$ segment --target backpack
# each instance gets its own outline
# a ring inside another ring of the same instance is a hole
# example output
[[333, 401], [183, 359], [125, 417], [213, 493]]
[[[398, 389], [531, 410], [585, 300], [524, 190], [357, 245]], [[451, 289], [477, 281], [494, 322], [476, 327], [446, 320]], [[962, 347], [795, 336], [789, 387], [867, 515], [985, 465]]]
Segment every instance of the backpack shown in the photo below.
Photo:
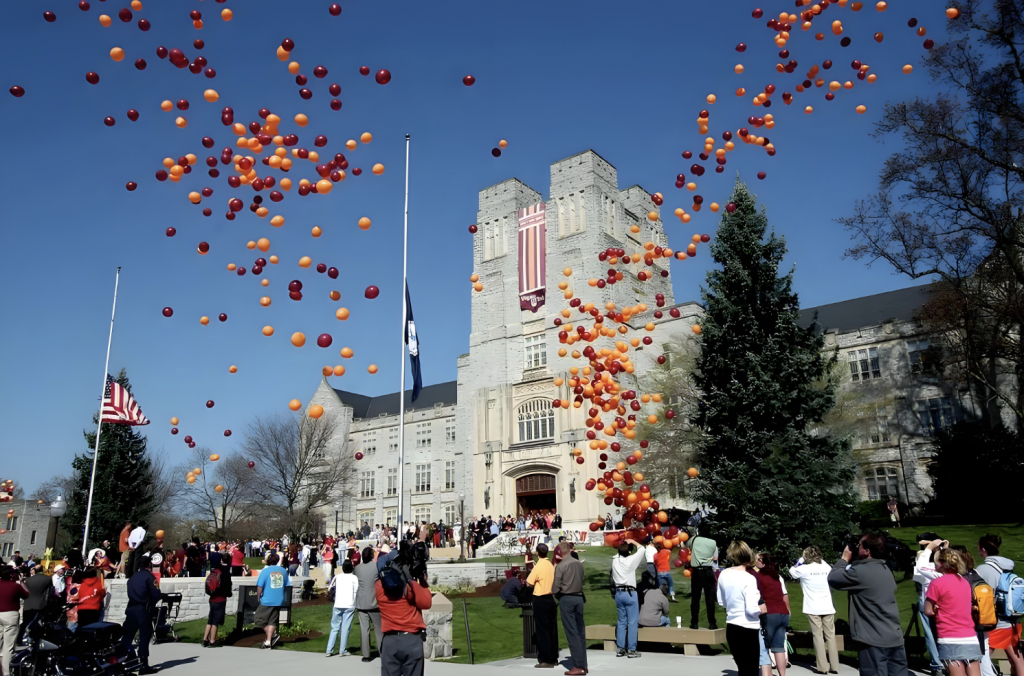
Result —
[[385, 564], [378, 574], [378, 579], [381, 583], [383, 591], [391, 599], [398, 599], [405, 593], [406, 583], [405, 577], [399, 569], [393, 566], [393, 560]]
[[994, 592], [996, 613], [1001, 620], [1014, 621], [1024, 615], [1024, 579], [1009, 570], [1001, 573]]
[[207, 577], [205, 585], [205, 591], [208, 596], [214, 596], [221, 584], [221, 573], [218, 568], [214, 568]]
[[972, 586], [972, 614], [974, 618], [976, 630], [981, 632], [990, 631], [996, 627], [998, 620], [993, 589], [981, 576], [976, 570], [970, 570], [965, 577]]

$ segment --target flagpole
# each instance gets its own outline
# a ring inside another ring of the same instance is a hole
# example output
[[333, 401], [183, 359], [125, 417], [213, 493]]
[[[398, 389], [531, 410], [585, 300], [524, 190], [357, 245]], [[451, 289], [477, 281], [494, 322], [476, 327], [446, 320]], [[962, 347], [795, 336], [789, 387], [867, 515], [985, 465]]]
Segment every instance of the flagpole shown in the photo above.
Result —
[[101, 390], [99, 418], [97, 429], [92, 468], [85, 521], [82, 552], [84, 556], [88, 550], [88, 542], [93, 494], [102, 424], [102, 415], [103, 401], [106, 388], [109, 365], [109, 360], [116, 307], [117, 292], [119, 280], [120, 266], [118, 266], [115, 278], [115, 287], [107, 350], [104, 370], [103, 383]]
[[[404, 217], [403, 262], [403, 281], [401, 294], [402, 298], [402, 329], [401, 333], [400, 386], [399, 444], [398, 501], [398, 512], [396, 524], [404, 524], [403, 515], [404, 487], [404, 450], [405, 408], [404, 404], [405, 384], [405, 370], [407, 317], [408, 307], [406, 293], [407, 275], [408, 213], [409, 157], [410, 135], [406, 134], [405, 198]], [[404, 537], [404, 533], [400, 533], [399, 538]]]

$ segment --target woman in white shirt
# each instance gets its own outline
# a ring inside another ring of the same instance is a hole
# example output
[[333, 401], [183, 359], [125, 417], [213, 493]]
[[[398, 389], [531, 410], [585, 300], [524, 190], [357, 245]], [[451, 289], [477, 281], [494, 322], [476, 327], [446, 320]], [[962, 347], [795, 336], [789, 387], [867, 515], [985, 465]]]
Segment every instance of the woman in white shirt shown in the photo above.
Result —
[[733, 541], [728, 548], [727, 555], [733, 565], [721, 572], [718, 579], [717, 600], [726, 611], [726, 638], [737, 667], [738, 676], [758, 676], [760, 651], [759, 642], [761, 638], [760, 614], [766, 610], [759, 603], [760, 596], [755, 578], [747, 570], [753, 563], [753, 551], [744, 541]]
[[803, 605], [802, 609], [810, 624], [816, 659], [816, 668], [818, 673], [837, 673], [839, 664], [834, 625], [835, 609], [827, 579], [832, 567], [824, 563], [820, 549], [813, 545], [803, 550], [802, 556], [788, 572], [793, 579], [799, 580], [803, 594]]
[[342, 564], [340, 573], [334, 577], [329, 586], [335, 590], [334, 606], [331, 622], [331, 630], [326, 651], [326, 656], [331, 657], [333, 653], [335, 642], [340, 632], [340, 656], [346, 656], [350, 654], [347, 649], [349, 633], [355, 609], [355, 602], [359, 584], [357, 576], [353, 574], [354, 569], [351, 561], [345, 560]]

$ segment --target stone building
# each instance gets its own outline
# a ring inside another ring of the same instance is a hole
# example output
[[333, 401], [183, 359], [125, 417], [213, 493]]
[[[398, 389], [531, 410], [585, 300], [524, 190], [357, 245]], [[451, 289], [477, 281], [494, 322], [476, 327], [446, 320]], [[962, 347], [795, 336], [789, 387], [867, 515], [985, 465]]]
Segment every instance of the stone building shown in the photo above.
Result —
[[[571, 450], [586, 447], [585, 409], [552, 409], [551, 400], [575, 396], [565, 384], [570, 366], [586, 364], [558, 355], [560, 327], [555, 323], [566, 304], [560, 281], [586, 303], [648, 306], [647, 312], [630, 319], [632, 329], [653, 321], [655, 343], [630, 353], [639, 374], [654, 362], [667, 342], [693, 340], [692, 326], [704, 310], [694, 301], [676, 303], [667, 267], [645, 267], [654, 277], [642, 282], [631, 273], [618, 284], [591, 288], [586, 280], [604, 277], [609, 266], [597, 254], [611, 246], [641, 252], [645, 242], [667, 245], [662, 222], [647, 215], [660, 212], [651, 195], [637, 185], [619, 190], [616, 168], [590, 150], [552, 164], [548, 199], [514, 177], [480, 191], [473, 268], [484, 288], [472, 294], [469, 351], [457, 358], [458, 381], [425, 387], [417, 403], [406, 402], [406, 458], [402, 520], [452, 521], [458, 514], [460, 495], [465, 495], [465, 513], [496, 516], [538, 509], [557, 509], [567, 527], [581, 527], [608, 508], [582, 485], [599, 474], [596, 453], [586, 452], [580, 465]], [[806, 326], [817, 316], [829, 350], [838, 349], [845, 370], [839, 397], [841, 433], [853, 434], [859, 491], [864, 500], [896, 497], [904, 504], [919, 505], [931, 496], [926, 468], [934, 431], [976, 414], [968, 392], [944, 379], [930, 348], [931, 339], [916, 316], [932, 287], [922, 286], [805, 309], [801, 317]], [[324, 379], [310, 403], [319, 403], [340, 422], [332, 452], [363, 453], [355, 483], [338, 506], [346, 530], [362, 523], [394, 522], [398, 515], [397, 460], [398, 393], [372, 398], [331, 388]], [[642, 389], [635, 377], [620, 373], [619, 379], [627, 388]], [[663, 294], [664, 306], [656, 309], [655, 294]]]
[[41, 558], [54, 532], [55, 521], [50, 515], [50, 504], [41, 504], [33, 500], [16, 499], [9, 502], [0, 503], [0, 556], [6, 561], [15, 551], [19, 551], [25, 559], [34, 552], [37, 556], [37, 560]]

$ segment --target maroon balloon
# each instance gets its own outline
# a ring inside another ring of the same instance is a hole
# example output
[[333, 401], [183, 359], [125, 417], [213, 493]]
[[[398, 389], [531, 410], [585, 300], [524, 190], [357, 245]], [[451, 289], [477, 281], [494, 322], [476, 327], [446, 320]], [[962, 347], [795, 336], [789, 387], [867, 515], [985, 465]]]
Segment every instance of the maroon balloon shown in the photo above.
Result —
[[155, 172], [155, 176], [157, 180], [162, 182], [167, 180], [168, 176], [167, 172], [162, 169]]
[[90, 3], [85, 0], [81, 0], [78, 5], [80, 10], [83, 11], [88, 11], [90, 8]]
[[317, 341], [318, 346], [322, 348], [326, 348], [330, 346], [333, 342], [332, 335], [325, 333], [318, 336]]
[[177, 427], [172, 427], [170, 431], [172, 435], [177, 435], [179, 431]]
[[710, 241], [710, 235], [706, 234], [702, 234], [701, 237], [701, 242], [706, 243]]
[[328, 141], [327, 137], [323, 135], [318, 135], [313, 142], [316, 147], [323, 147], [327, 145]]
[[201, 20], [202, 16], [201, 12], [198, 10], [192, 10], [190, 13], [190, 18], [194, 21], [196, 21]]
[[329, 104], [331, 109], [337, 111], [342, 108], [342, 102], [338, 99], [332, 99]]
[[9, 90], [12, 95], [17, 98], [21, 97], [25, 94], [25, 90], [20, 86], [14, 85]]
[[917, 26], [919, 21], [915, 18], [911, 18], [908, 22], [908, 26], [912, 28]]
[[126, 183], [126, 189], [129, 191], [133, 191], [137, 188], [137, 184], [134, 181], [130, 181]]
[[727, 213], [732, 213], [736, 211], [737, 205], [731, 202], [726, 205], [726, 209]]
[[192, 443], [193, 439], [192, 438], [190, 435], [187, 435], [184, 439], [183, 441], [188, 444], [188, 443]]
[[306, 88], [302, 88], [299, 92], [301, 98], [307, 100], [312, 99], [312, 91]]
[[299, 74], [295, 76], [295, 81], [297, 85], [302, 86], [306, 85], [309, 79], [303, 74]]
[[184, 111], [188, 110], [190, 106], [189, 102], [185, 99], [181, 99], [177, 102], [176, 106], [179, 110]]
[[208, 400], [206, 403], [206, 407], [209, 408], [213, 408], [214, 406], [215, 405], [213, 400]]
[[216, 70], [211, 67], [207, 67], [204, 71], [205, 76], [210, 79], [214, 78], [216, 75]]
[[229, 206], [232, 212], [237, 212], [241, 211], [244, 207], [244, 203], [239, 198], [234, 198], [229, 201]]
[[328, 74], [328, 70], [323, 65], [319, 65], [315, 67], [313, 72], [315, 77], [322, 79]]
[[99, 82], [100, 78], [98, 74], [90, 71], [91, 72], [87, 72], [86, 77], [87, 82], [94, 85]]
[[226, 429], [224, 432], [224, 436], [226, 437], [230, 437], [232, 433], [230, 429]]
[[292, 280], [288, 286], [289, 291], [297, 292], [295, 291], [301, 291], [303, 285], [302, 285], [301, 281], [297, 280]]
[[218, 319], [219, 317], [219, 321], [224, 322], [228, 319], [228, 317], [226, 313], [220, 313]]
[[329, 91], [332, 96], [336, 96], [340, 95], [341, 89], [340, 85], [336, 83], [332, 83], [329, 87]]
[[746, 44], [741, 42], [742, 43], [738, 43], [735, 49], [736, 51], [741, 53], [746, 51], [747, 46]]
[[212, 214], [212, 209], [207, 207], [203, 209], [202, 214], [206, 217], [210, 217]]
[[329, 13], [333, 16], [338, 16], [342, 13], [342, 9], [340, 5], [336, 3], [329, 5]]
[[[190, 442], [188, 445], [189, 448], [193, 448], [196, 446], [195, 442]], [[630, 457], [632, 457], [631, 455]]]
[[127, 23], [131, 21], [133, 15], [131, 11], [127, 8], [123, 8], [119, 11], [118, 16], [121, 21]]
[[145, 19], [140, 19], [137, 24], [140, 30], [146, 32], [150, 30], [151, 26], [150, 22]]
[[170, 306], [163, 308], [162, 312], [163, 316], [167, 317], [171, 317], [173, 314], [173, 310]]
[[198, 50], [204, 49], [205, 45], [204, 41], [200, 39], [196, 39], [193, 44], [194, 48]]
[[286, 52], [290, 52], [294, 49], [295, 45], [294, 40], [286, 38], [282, 41], [281, 46]]
[[56, 15], [51, 11], [44, 11], [44, 19], [48, 22], [52, 23], [56, 21]]
[[146, 69], [147, 65], [146, 60], [140, 58], [135, 61], [135, 68], [141, 71]]
[[159, 59], [163, 59], [167, 58], [169, 53], [166, 47], [162, 46], [158, 46], [156, 53]]
[[330, 267], [327, 271], [328, 276], [332, 279], [337, 279], [339, 275], [339, 270], [334, 267]]
[[209, 251], [210, 247], [208, 243], [204, 241], [200, 242], [198, 246], [198, 250], [203, 253], [207, 253]]
[[326, 264], [320, 263], [316, 265], [316, 268], [317, 272], [322, 274], [326, 272], [327, 268]]
[[111, 116], [108, 116], [104, 118], [104, 124], [109, 127], [110, 127], [114, 126], [116, 122], [115, 118]]
[[290, 291], [289, 296], [292, 300], [297, 301], [301, 301], [302, 297], [302, 296], [301, 292], [297, 291]]
[[255, 467], [255, 462], [253, 461], [249, 461], [247, 464], [247, 465], [250, 469], [254, 469]]
[[371, 285], [366, 288], [364, 294], [365, 298], [370, 299], [374, 299], [378, 297], [380, 292], [379, 288], [375, 286]]
[[471, 224], [468, 229], [468, 231], [472, 234], [476, 234], [478, 231], [478, 226], [475, 224]]
[[495, 147], [496, 148], [492, 148], [491, 154], [495, 157], [500, 157], [501, 155], [501, 151], [499, 148]]
[[762, 9], [758, 8], [754, 10], [753, 10], [752, 14], [753, 18], [758, 19], [762, 17], [763, 13]]
[[376, 74], [375, 78], [377, 83], [381, 85], [386, 85], [392, 80], [392, 76], [389, 70], [385, 69], [380, 69]]
[[359, 69], [360, 74], [364, 76], [368, 76], [370, 72], [370, 71], [369, 67], [365, 66], [361, 66]]
[[474, 85], [476, 80], [474, 76], [470, 75], [465, 75], [462, 81], [464, 85], [468, 87]]
[[176, 229], [172, 227], [168, 227], [165, 232], [165, 233], [167, 237], [171, 237], [175, 236], [176, 232]]
[[682, 153], [682, 157], [685, 159], [689, 159], [692, 158], [692, 152], [688, 150], [687, 150]]

